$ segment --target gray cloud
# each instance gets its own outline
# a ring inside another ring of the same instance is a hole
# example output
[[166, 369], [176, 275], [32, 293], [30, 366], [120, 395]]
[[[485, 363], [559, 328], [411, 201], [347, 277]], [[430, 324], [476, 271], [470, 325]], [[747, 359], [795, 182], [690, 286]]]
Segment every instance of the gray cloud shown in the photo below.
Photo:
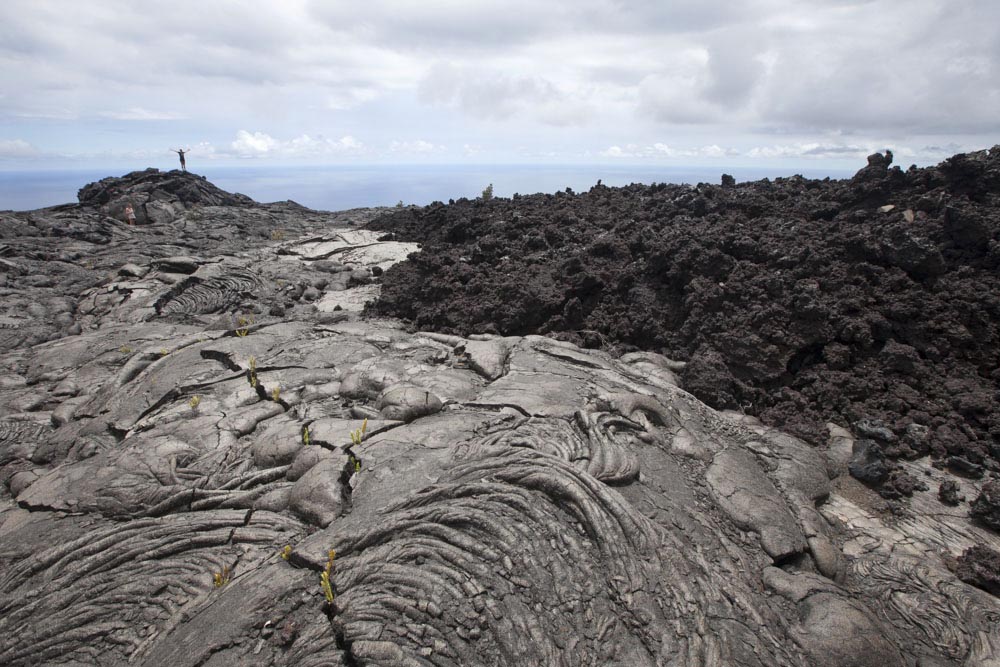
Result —
[[1000, 5], [992, 0], [894, 2], [837, 0], [553, 0], [464, 0], [270, 1], [176, 0], [170, 3], [137, 3], [126, 0], [4, 0], [0, 14], [0, 130], [49, 154], [60, 153], [52, 127], [85, 135], [114, 124], [120, 151], [152, 151], [175, 136], [227, 147], [241, 127], [273, 137], [312, 137], [306, 146], [254, 153], [267, 156], [354, 155], [315, 141], [317, 136], [352, 137], [369, 146], [385, 146], [409, 135], [436, 147], [474, 145], [479, 156], [529, 143], [533, 153], [593, 154], [608, 146], [690, 145], [740, 144], [741, 155], [847, 158], [888, 137], [903, 146], [993, 145], [1000, 126]]
[[555, 125], [566, 125], [584, 122], [589, 111], [586, 102], [560, 90], [548, 80], [535, 76], [512, 76], [500, 71], [483, 68], [461, 67], [448, 63], [438, 63], [432, 67], [420, 83], [418, 90], [419, 99], [427, 104], [445, 106], [456, 106], [466, 113], [481, 119], [504, 120], [527, 110], [544, 123]]

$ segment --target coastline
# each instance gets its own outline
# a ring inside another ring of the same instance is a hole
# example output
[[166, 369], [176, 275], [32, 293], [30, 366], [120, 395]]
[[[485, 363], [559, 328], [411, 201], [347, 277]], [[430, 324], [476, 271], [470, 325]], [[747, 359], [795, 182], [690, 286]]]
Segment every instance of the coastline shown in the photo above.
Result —
[[[622, 186], [634, 182], [715, 183], [726, 168], [722, 165], [684, 168], [667, 165], [479, 165], [387, 165], [247, 167], [215, 166], [210, 164], [191, 167], [224, 190], [243, 193], [258, 201], [277, 201], [292, 200], [316, 210], [331, 211], [365, 207], [392, 206], [401, 201], [408, 205], [426, 205], [433, 202], [477, 196], [487, 184], [493, 183], [497, 196], [562, 191], [567, 187], [580, 191], [588, 189], [599, 180], [610, 186]], [[75, 201], [77, 189], [86, 183], [130, 169], [89, 169], [0, 172], [0, 209], [25, 211]], [[781, 177], [789, 173], [780, 169], [746, 167], [727, 170], [740, 181]], [[840, 169], [806, 170], [803, 174], [810, 177], [849, 177], [853, 172]]]

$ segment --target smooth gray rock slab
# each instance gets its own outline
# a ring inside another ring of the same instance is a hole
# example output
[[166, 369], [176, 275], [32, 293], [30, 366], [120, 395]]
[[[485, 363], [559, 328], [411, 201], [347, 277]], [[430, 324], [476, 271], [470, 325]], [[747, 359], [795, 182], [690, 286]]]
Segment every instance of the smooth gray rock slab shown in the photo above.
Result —
[[806, 546], [805, 538], [800, 527], [787, 508], [786, 502], [761, 468], [755, 457], [744, 450], [728, 449], [716, 454], [706, 473], [706, 480], [720, 506], [741, 527], [757, 532], [760, 536], [761, 546], [772, 559], [779, 561], [804, 550]]
[[441, 410], [443, 405], [440, 399], [428, 390], [410, 384], [400, 383], [388, 387], [380, 393], [376, 401], [375, 407], [384, 419], [398, 421], [409, 422], [415, 419], [433, 414]]
[[289, 493], [288, 506], [293, 513], [304, 521], [324, 528], [340, 516], [343, 504], [344, 489], [340, 479], [347, 461], [346, 455], [341, 457], [325, 458], [319, 461], [297, 480]]

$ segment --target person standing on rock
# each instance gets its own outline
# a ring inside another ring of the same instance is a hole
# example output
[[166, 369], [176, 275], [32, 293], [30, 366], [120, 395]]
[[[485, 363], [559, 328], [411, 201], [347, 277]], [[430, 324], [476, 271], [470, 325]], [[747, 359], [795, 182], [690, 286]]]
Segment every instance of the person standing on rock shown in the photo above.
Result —
[[170, 149], [178, 154], [182, 170], [186, 172], [186, 167], [185, 154], [191, 150], [189, 149]]
[[130, 203], [125, 205], [124, 214], [125, 218], [128, 225], [134, 226], [136, 222], [136, 217], [133, 206]]

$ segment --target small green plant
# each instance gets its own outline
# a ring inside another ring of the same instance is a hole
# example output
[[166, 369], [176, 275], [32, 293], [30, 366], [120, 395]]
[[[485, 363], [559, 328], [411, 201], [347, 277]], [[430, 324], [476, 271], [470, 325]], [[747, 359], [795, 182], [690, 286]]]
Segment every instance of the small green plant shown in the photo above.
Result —
[[201, 402], [201, 398], [199, 395], [195, 395], [190, 398], [188, 404], [192, 410], [196, 410]]
[[256, 389], [258, 381], [257, 374], [257, 365], [255, 356], [250, 356], [248, 362], [248, 381], [252, 389]]
[[320, 577], [321, 585], [327, 604], [332, 604], [334, 600], [334, 595], [330, 577], [332, 570], [333, 564], [336, 554], [335, 550], [331, 549], [328, 553], [328, 561]]
[[272, 390], [271, 394], [273, 402], [279, 402], [280, 396], [280, 387], [274, 387]]
[[122, 354], [129, 354], [132, 352], [132, 348], [125, 345], [122, 345], [119, 349], [118, 351]]
[[360, 445], [362, 441], [367, 428], [367, 418], [365, 418], [361, 427], [351, 432], [350, 434], [353, 445]]
[[165, 348], [161, 348], [159, 353], [161, 357], [166, 357], [169, 353], [169, 351]]
[[240, 315], [237, 319], [238, 328], [234, 331], [238, 337], [245, 337], [248, 335], [250, 326], [254, 323], [254, 318], [251, 316], [244, 316]]
[[223, 570], [217, 573], [213, 573], [213, 584], [215, 588], [220, 588], [230, 583], [231, 578], [230, 575], [230, 570], [228, 566], [224, 566]]
[[493, 186], [491, 182], [482, 192], [481, 197], [483, 201], [489, 201], [494, 197]]
[[284, 231], [280, 229], [276, 229], [271, 231], [270, 236], [271, 240], [276, 241], [282, 241], [284, 238]]
[[290, 559], [292, 552], [292, 547], [289, 545], [285, 545], [280, 553], [282, 559], [286, 561]]
[[328, 571], [323, 571], [320, 578], [321, 586], [325, 598], [328, 604], [332, 604], [334, 600], [334, 596], [331, 585]]
[[354, 473], [360, 472], [361, 468], [361, 462], [353, 453], [349, 453], [349, 465], [351, 465]]
[[311, 443], [311, 439], [309, 430], [308, 426], [304, 426], [302, 434], [302, 441], [305, 446], [309, 446]]

